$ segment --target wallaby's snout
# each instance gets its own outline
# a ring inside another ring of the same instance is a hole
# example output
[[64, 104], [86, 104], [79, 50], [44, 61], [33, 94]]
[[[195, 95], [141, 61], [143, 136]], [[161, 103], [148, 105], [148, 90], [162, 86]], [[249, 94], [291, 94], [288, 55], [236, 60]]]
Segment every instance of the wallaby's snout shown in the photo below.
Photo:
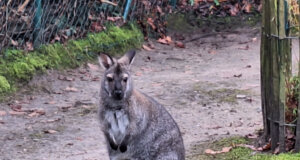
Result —
[[117, 100], [121, 100], [123, 97], [123, 91], [121, 90], [115, 90], [113, 96], [114, 94], [114, 98]]

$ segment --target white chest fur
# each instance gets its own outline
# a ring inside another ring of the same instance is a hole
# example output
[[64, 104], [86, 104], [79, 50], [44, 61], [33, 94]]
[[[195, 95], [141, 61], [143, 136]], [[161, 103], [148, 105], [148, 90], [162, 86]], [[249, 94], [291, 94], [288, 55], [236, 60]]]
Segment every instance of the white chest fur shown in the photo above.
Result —
[[109, 134], [111, 138], [115, 143], [115, 144], [119, 145], [123, 140], [126, 134], [126, 131], [129, 124], [129, 119], [127, 114], [122, 110], [119, 110], [115, 111], [107, 111], [104, 116], [105, 116], [105, 120], [110, 124], [110, 128], [108, 130]]

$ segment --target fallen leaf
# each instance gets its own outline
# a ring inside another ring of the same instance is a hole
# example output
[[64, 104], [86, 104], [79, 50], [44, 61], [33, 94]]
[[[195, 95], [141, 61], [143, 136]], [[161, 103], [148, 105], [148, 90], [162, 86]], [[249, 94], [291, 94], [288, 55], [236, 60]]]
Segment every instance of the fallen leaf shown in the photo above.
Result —
[[65, 90], [65, 91], [70, 92], [77, 92], [79, 90], [77, 88], [71, 87], [67, 87]]
[[247, 98], [246, 97], [246, 95], [236, 95], [236, 98], [241, 99]]
[[263, 146], [262, 149], [264, 151], [272, 149], [271, 148], [271, 142], [269, 142]]
[[216, 50], [211, 49], [211, 50], [208, 51], [209, 54], [216, 54]]
[[67, 112], [72, 106], [62, 106], [61, 108], [63, 112]]
[[277, 146], [274, 151], [273, 154], [279, 154], [280, 153], [280, 149], [279, 146]]
[[146, 45], [141, 46], [143, 47], [143, 49], [147, 51], [151, 51], [152, 49]]
[[18, 42], [13, 40], [12, 38], [11, 41], [11, 42], [13, 46], [18, 46], [19, 45]]
[[185, 46], [182, 42], [176, 41], [175, 44], [176, 47], [181, 48], [185, 48]]
[[140, 72], [136, 72], [135, 75], [137, 76], [141, 76], [143, 74]]
[[235, 75], [233, 76], [239, 78], [242, 77], [242, 74], [237, 74], [239, 75]]
[[50, 123], [52, 123], [58, 121], [62, 120], [60, 119], [62, 118], [57, 118], [55, 119], [50, 119], [45, 122]]
[[252, 133], [246, 135], [246, 137], [250, 139], [254, 139], [258, 138], [257, 134], [250, 134]]
[[25, 115], [26, 113], [27, 112], [15, 111], [9, 111], [9, 114], [14, 115]]
[[88, 63], [87, 66], [88, 66], [90, 70], [96, 71], [100, 70], [99, 69], [98, 65], [93, 65], [95, 64]]
[[44, 133], [51, 134], [57, 133], [57, 131], [55, 130], [45, 130]]
[[253, 39], [252, 37], [252, 42], [256, 42], [257, 40], [257, 38], [255, 36]]
[[205, 152], [207, 154], [211, 154], [212, 155], [216, 154], [216, 152], [210, 149], [206, 149]]
[[22, 106], [20, 105], [10, 105], [10, 108], [14, 111], [18, 112], [22, 112]]
[[95, 81], [100, 81], [100, 77], [96, 76], [97, 77], [94, 77], [90, 80]]
[[122, 17], [107, 17], [107, 20], [110, 21], [114, 22], [118, 20], [122, 19]]
[[249, 45], [244, 46], [246, 47], [240, 47], [237, 49], [244, 50], [249, 50]]
[[33, 112], [28, 115], [30, 117], [36, 117], [40, 115], [40, 114], [36, 112]]
[[222, 153], [226, 153], [230, 151], [232, 148], [233, 147], [224, 147], [224, 149], [223, 147], [221, 151], [215, 151], [210, 149], [206, 149], [205, 152], [207, 154], [213, 155]]
[[0, 109], [0, 116], [5, 116], [6, 115], [6, 111], [1, 111]]
[[29, 51], [33, 51], [34, 50], [33, 45], [31, 42], [26, 42], [26, 49]]
[[246, 13], [250, 13], [251, 11], [252, 5], [249, 3], [247, 3], [244, 8], [244, 9]]
[[45, 102], [45, 104], [56, 104], [56, 101], [48, 101], [50, 102]]
[[148, 18], [147, 21], [147, 22], [152, 28], [154, 31], [156, 28], [156, 26], [154, 24], [154, 20], [152, 18]]
[[162, 38], [160, 38], [156, 41], [162, 44], [168, 44], [167, 40]]

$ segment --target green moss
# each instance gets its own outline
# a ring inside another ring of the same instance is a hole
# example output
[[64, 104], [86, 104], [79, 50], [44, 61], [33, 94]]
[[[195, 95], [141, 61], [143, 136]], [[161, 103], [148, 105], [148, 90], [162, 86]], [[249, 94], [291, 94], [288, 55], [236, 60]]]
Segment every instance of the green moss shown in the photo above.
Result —
[[0, 92], [7, 92], [11, 91], [17, 83], [29, 81], [36, 73], [44, 71], [49, 68], [60, 69], [72, 67], [76, 67], [88, 60], [92, 60], [96, 56], [98, 52], [104, 52], [113, 54], [122, 53], [133, 48], [139, 48], [142, 44], [143, 40], [143, 36], [139, 29], [135, 25], [131, 24], [122, 28], [114, 26], [109, 27], [105, 32], [89, 34], [85, 39], [77, 40], [69, 40], [66, 44], [54, 43], [56, 44], [43, 45], [34, 51], [30, 52], [9, 49], [4, 52], [0, 58]]
[[2, 93], [10, 90], [11, 86], [10, 88], [10, 85], [5, 77], [1, 76], [0, 77], [0, 93]]

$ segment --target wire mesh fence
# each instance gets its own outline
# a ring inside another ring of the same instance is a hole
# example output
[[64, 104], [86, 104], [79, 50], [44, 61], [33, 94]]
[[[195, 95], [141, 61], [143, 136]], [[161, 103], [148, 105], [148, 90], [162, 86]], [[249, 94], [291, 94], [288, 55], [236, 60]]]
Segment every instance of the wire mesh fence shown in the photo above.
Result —
[[0, 0], [0, 23], [2, 24], [0, 27], [0, 53], [7, 48], [13, 48], [29, 50], [44, 44], [59, 42], [64, 42], [69, 39], [75, 39], [85, 37], [88, 32], [100, 32], [105, 30], [105, 25], [109, 23], [120, 26], [123, 25], [125, 20], [137, 20], [140, 25], [146, 25], [149, 21], [149, 17], [158, 17], [150, 20], [155, 30], [159, 30], [161, 27], [154, 27], [154, 26], [165, 25], [159, 19], [172, 8], [169, 3], [174, 0], [115, 0], [111, 1], [105, 0]]

